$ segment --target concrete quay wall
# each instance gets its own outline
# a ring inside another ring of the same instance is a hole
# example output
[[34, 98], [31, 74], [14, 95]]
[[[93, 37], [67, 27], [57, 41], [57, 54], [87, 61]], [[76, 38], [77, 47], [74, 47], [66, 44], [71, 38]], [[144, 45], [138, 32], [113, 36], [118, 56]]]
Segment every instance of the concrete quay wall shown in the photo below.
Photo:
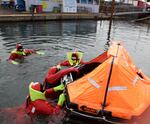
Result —
[[1, 13], [0, 18], [0, 22], [7, 22], [22, 21], [40, 21], [55, 20], [80, 20], [84, 19], [87, 20], [89, 19], [94, 20], [105, 19], [109, 19], [109, 16], [107, 16], [96, 14], [70, 14], [66, 13], [68, 14], [62, 13], [64, 14], [60, 13], [58, 14], [50, 13], [43, 13], [39, 14], [35, 13], [37, 14], [25, 13], [20, 13], [22, 14], [18, 13], [20, 14], [6, 14], [2, 15]]

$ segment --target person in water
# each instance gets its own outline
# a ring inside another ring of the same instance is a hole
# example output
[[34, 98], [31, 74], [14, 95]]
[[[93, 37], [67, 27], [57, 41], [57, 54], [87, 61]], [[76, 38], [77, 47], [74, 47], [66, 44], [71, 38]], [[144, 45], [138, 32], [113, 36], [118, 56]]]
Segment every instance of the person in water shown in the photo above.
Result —
[[60, 66], [75, 66], [85, 64], [88, 62], [84, 62], [82, 59], [83, 55], [83, 52], [68, 52], [67, 55], [68, 60], [65, 60], [59, 63]]
[[29, 86], [29, 95], [26, 101], [26, 105], [27, 113], [30, 115], [40, 114], [45, 115], [58, 114], [60, 111], [65, 101], [65, 95], [64, 93], [60, 94], [58, 101], [56, 106], [53, 106], [49, 103], [48, 103], [47, 99], [50, 93], [51, 94], [53, 92], [57, 92], [57, 91], [65, 89], [63, 85], [60, 85], [56, 87], [50, 89], [44, 90], [43, 89], [43, 85], [38, 82], [34, 82], [36, 83], [31, 82]]
[[54, 87], [59, 85], [60, 83], [61, 78], [67, 74], [72, 73], [70, 72], [75, 73], [78, 75], [79, 73], [78, 69], [73, 67], [68, 68], [61, 70], [61, 66], [59, 65], [56, 66], [54, 66], [49, 69], [48, 72], [45, 77], [44, 82], [44, 88], [46, 89]]
[[23, 60], [24, 58], [24, 56], [26, 56], [30, 55], [34, 53], [36, 53], [36, 51], [31, 49], [24, 49], [22, 45], [19, 43], [16, 44], [16, 49], [15, 49], [12, 51], [10, 56], [8, 60], [9, 61]]

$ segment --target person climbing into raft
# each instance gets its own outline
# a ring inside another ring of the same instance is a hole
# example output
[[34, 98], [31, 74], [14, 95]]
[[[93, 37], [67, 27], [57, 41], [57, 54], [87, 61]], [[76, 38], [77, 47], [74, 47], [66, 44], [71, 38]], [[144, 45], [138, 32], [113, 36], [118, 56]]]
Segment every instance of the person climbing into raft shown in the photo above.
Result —
[[32, 49], [24, 49], [21, 43], [17, 43], [16, 45], [16, 49], [13, 50], [10, 55], [8, 61], [13, 64], [18, 64], [18, 61], [22, 61], [26, 55], [27, 56], [33, 54], [41, 54], [37, 51]]
[[75, 66], [85, 64], [87, 63], [82, 60], [83, 54], [83, 52], [67, 52], [67, 57], [68, 59], [63, 61], [58, 64], [58, 65], [63, 66]]
[[72, 66], [78, 70], [78, 76], [74, 78], [76, 79], [81, 77], [86, 74], [90, 72], [99, 65], [102, 63], [93, 61], [86, 62], [82, 60], [83, 54], [83, 52], [68, 52], [67, 55], [68, 60], [65, 60], [59, 63], [59, 65], [64, 66], [69, 66], [73, 67]]
[[[69, 67], [69, 64], [64, 64], [65, 63], [67, 63], [67, 61], [69, 62], [67, 59], [65, 62], [62, 62], [62, 64], [60, 62], [60, 65], [54, 66], [49, 69], [46, 75], [43, 83], [44, 85], [44, 89], [47, 89], [60, 85], [61, 81], [62, 78], [67, 75], [71, 73], [71, 75], [74, 81], [75, 80], [79, 78], [88, 73], [98, 66], [101, 63], [93, 62], [85, 62], [81, 61], [82, 65], [83, 66], [78, 66], [71, 67], [61, 70], [61, 65], [65, 65], [67, 66], [68, 65]], [[84, 56], [82, 55], [79, 57], [78, 54], [79, 54], [78, 52], [74, 53], [68, 53], [70, 54], [69, 56], [73, 59], [71, 60], [75, 60], [75, 61], [76, 63], [78, 59], [78, 58], [82, 58], [81, 56]], [[80, 64], [78, 63], [76, 64], [76, 65]], [[74, 62], [74, 66], [75, 64]]]
[[34, 82], [36, 83], [31, 82], [29, 86], [29, 96], [27, 97], [26, 104], [26, 109], [28, 114], [31, 115], [39, 114], [46, 115], [58, 114], [60, 111], [65, 101], [65, 95], [64, 93], [60, 94], [58, 101], [56, 106], [53, 106], [49, 103], [48, 103], [47, 99], [50, 93], [51, 94], [52, 92], [56, 92], [65, 88], [63, 87], [65, 86], [61, 85], [50, 89], [44, 90], [43, 89], [43, 85], [38, 82]]
[[59, 85], [60, 83], [61, 78], [67, 74], [72, 73], [70, 72], [77, 74], [78, 76], [79, 72], [78, 69], [73, 67], [68, 68], [61, 70], [61, 66], [59, 65], [55, 66], [54, 66], [49, 69], [47, 74], [46, 75], [44, 81], [44, 88], [46, 89], [54, 87]]

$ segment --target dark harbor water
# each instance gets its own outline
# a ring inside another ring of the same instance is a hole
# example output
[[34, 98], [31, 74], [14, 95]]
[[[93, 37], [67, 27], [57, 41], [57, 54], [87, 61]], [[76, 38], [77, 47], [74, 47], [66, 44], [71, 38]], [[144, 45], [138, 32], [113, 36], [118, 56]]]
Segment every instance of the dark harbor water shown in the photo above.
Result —
[[[22, 105], [25, 101], [25, 99], [28, 93], [28, 86], [31, 81], [36, 81], [43, 82], [45, 74], [47, 73], [48, 68], [56, 64], [62, 60], [66, 59], [66, 52], [70, 51], [79, 50], [84, 52], [84, 60], [88, 61], [93, 58], [105, 51], [108, 47], [108, 33], [109, 21], [81, 21], [73, 22], [75, 21], [58, 22], [52, 21], [50, 22], [16, 23], [0, 23], [0, 60], [1, 58], [0, 67], [0, 109], [11, 108]], [[143, 24], [120, 21], [115, 21], [112, 26], [110, 38], [112, 40], [122, 41], [125, 47], [132, 57], [136, 65], [143, 70], [144, 73], [150, 76], [150, 52], [150, 29], [147, 25]], [[12, 49], [14, 49], [17, 42], [21, 42], [25, 48], [38, 49], [44, 51], [46, 55], [32, 55], [25, 59], [25, 62], [19, 65], [13, 65], [7, 62], [7, 60]], [[0, 110], [0, 121], [4, 124], [14, 123], [11, 121], [7, 121], [10, 117], [2, 117], [2, 113]], [[57, 123], [61, 123], [61, 121], [55, 117], [52, 122], [55, 124]], [[44, 123], [41, 121], [37, 121], [37, 123]]]

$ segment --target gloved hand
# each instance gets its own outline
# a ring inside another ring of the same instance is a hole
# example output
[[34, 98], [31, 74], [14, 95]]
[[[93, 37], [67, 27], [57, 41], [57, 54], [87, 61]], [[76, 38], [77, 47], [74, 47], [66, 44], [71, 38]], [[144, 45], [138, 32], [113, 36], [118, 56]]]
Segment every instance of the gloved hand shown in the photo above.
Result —
[[53, 94], [55, 92], [53, 88], [49, 88], [51, 89], [48, 89], [45, 91], [44, 92], [46, 98], [49, 98], [51, 94]]
[[59, 99], [57, 105], [62, 107], [65, 100], [66, 100], [65, 95], [63, 92], [59, 97]]
[[55, 92], [64, 90], [65, 86], [64, 88], [64, 84], [60, 84], [60, 85], [53, 88]]
[[61, 106], [57, 105], [54, 110], [54, 114], [58, 114], [60, 112], [61, 108]]
[[59, 65], [58, 65], [55, 67], [59, 70], [61, 70], [61, 66]]
[[25, 51], [23, 51], [23, 55], [26, 56], [27, 55]]

